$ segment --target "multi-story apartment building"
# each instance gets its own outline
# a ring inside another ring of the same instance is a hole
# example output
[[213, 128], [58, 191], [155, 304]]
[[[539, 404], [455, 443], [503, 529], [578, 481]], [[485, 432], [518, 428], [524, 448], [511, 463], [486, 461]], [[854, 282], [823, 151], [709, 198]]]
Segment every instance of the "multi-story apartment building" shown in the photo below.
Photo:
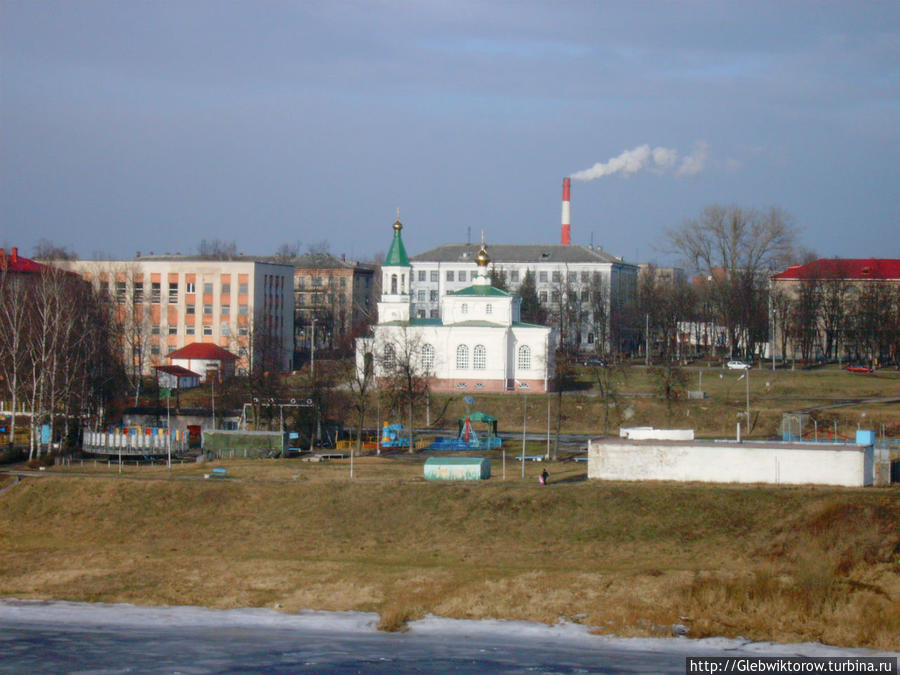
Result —
[[293, 259], [294, 275], [293, 286], [295, 299], [294, 330], [296, 349], [310, 349], [314, 322], [316, 347], [333, 348], [343, 337], [348, 337], [374, 319], [375, 297], [375, 270], [373, 266], [354, 261], [347, 261], [343, 255], [339, 258], [329, 254], [306, 254]]
[[771, 276], [770, 315], [772, 322], [773, 353], [777, 358], [828, 359], [863, 361], [874, 365], [900, 360], [900, 259], [872, 258], [822, 258], [800, 265], [795, 265]]
[[244, 374], [257, 367], [279, 370], [290, 370], [293, 345], [294, 306], [293, 266], [245, 260], [213, 260], [189, 256], [151, 256], [117, 261], [96, 260], [56, 261], [55, 265], [79, 273], [118, 305], [126, 353], [126, 363], [146, 374], [150, 374], [155, 366], [164, 364], [169, 353], [193, 342], [215, 343], [238, 356], [237, 371]]
[[[528, 270], [533, 274], [539, 301], [551, 315], [563, 306], [579, 309], [580, 324], [577, 333], [580, 349], [591, 349], [599, 339], [609, 339], [618, 323], [623, 331], [630, 332], [630, 319], [626, 322], [623, 315], [633, 309], [636, 297], [638, 267], [597, 248], [568, 244], [513, 245], [491, 244], [492, 270], [504, 275], [510, 292], [517, 293]], [[477, 275], [476, 257], [479, 247], [471, 244], [447, 244], [411, 257], [413, 315], [418, 318], [438, 317], [441, 299], [447, 294], [469, 286]], [[598, 301], [604, 304], [605, 325], [598, 326], [592, 309]], [[612, 348], [627, 350], [620, 332]]]

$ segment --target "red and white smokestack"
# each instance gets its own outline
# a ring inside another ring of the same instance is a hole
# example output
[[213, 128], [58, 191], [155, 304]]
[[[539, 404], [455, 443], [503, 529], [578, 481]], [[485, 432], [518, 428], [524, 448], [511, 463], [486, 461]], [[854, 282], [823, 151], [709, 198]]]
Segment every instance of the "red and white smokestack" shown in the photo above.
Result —
[[561, 245], [570, 245], [570, 236], [571, 232], [570, 223], [570, 178], [566, 176], [563, 180], [562, 209], [561, 228]]

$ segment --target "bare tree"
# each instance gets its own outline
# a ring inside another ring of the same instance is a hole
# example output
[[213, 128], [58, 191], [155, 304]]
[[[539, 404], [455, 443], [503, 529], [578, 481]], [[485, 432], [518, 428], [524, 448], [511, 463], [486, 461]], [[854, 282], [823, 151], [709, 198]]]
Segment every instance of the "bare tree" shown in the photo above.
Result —
[[213, 260], [232, 260], [239, 257], [236, 241], [226, 242], [217, 238], [210, 240], [203, 238], [200, 242], [197, 249], [199, 255], [205, 258]]
[[40, 238], [34, 248], [34, 258], [46, 261], [60, 260], [71, 261], [77, 260], [77, 256], [75, 252], [64, 246], [58, 245], [44, 238]]
[[300, 254], [301, 242], [298, 240], [292, 243], [283, 243], [278, 247], [272, 261], [279, 264], [291, 264]]
[[736, 349], [741, 335], [748, 349], [754, 329], [758, 334], [761, 329], [753, 326], [753, 321], [766, 313], [752, 303], [758, 303], [765, 280], [764, 272], [783, 266], [790, 257], [795, 239], [795, 229], [789, 217], [781, 210], [774, 207], [761, 211], [734, 206], [726, 207], [715, 205], [706, 208], [698, 219], [688, 220], [681, 227], [667, 231], [668, 251], [680, 254], [691, 269], [707, 275], [712, 285], [712, 298], [717, 320], [726, 328], [730, 349]]
[[21, 275], [9, 274], [5, 269], [0, 271], [0, 376], [11, 399], [11, 417], [9, 431], [9, 446], [13, 444], [16, 426], [15, 412], [18, 407], [29, 368], [29, 343], [33, 326], [31, 308], [33, 304], [32, 295], [32, 284]]
[[801, 279], [796, 298], [793, 304], [792, 321], [792, 335], [799, 346], [802, 360], [809, 362], [812, 358], [814, 350], [819, 341], [818, 321], [821, 303], [821, 292], [818, 278]]
[[429, 390], [429, 377], [431, 373], [429, 362], [428, 349], [420, 334], [411, 331], [407, 325], [400, 332], [382, 337], [380, 343], [375, 345], [376, 353], [374, 357], [377, 364], [376, 373], [379, 377], [379, 388], [389, 394], [392, 407], [406, 412], [409, 431], [409, 452], [413, 453], [413, 420], [415, 410], [422, 405]]

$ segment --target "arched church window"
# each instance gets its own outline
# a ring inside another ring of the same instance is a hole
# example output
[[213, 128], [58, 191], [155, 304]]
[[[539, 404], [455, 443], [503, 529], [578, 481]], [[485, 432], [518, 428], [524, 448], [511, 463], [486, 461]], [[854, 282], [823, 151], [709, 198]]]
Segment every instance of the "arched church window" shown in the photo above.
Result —
[[469, 368], [469, 348], [465, 345], [458, 345], [456, 353], [456, 368], [461, 370]]
[[473, 368], [475, 369], [482, 370], [486, 368], [486, 349], [484, 345], [475, 345], [473, 352]]
[[435, 361], [435, 350], [433, 346], [429, 344], [425, 344], [422, 348], [422, 366], [425, 371], [429, 373], [433, 372]]
[[518, 350], [517, 367], [520, 370], [527, 370], [531, 369], [531, 348], [527, 345], [521, 345]]

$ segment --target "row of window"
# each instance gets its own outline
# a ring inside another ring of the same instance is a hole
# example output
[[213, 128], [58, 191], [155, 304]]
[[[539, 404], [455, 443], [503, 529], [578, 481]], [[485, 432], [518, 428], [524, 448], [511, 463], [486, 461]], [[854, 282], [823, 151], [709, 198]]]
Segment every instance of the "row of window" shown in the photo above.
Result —
[[[134, 282], [132, 286], [132, 301], [136, 304], [145, 302], [144, 282]], [[124, 304], [127, 298], [127, 281], [117, 281], [114, 286], [117, 303]], [[152, 282], [150, 289], [150, 303], [160, 305], [162, 293], [161, 282]], [[167, 295], [169, 304], [176, 304], [178, 301], [179, 287], [178, 283], [173, 282], [168, 284]], [[231, 296], [231, 283], [222, 283], [220, 290], [220, 296]], [[185, 287], [185, 294], [196, 294], [196, 284], [192, 282], [186, 282]], [[210, 283], [203, 283], [203, 294], [208, 295], [213, 294], [214, 285]], [[246, 295], [249, 291], [249, 283], [240, 283], [238, 287], [239, 294]], [[100, 291], [110, 293], [109, 281], [100, 281]]]
[[[230, 336], [231, 332], [231, 327], [229, 323], [222, 323], [220, 326], [220, 335], [225, 336]], [[194, 324], [185, 324], [185, 335], [196, 335], [196, 329]], [[150, 335], [161, 335], [162, 331], [162, 326], [155, 324], [150, 327]], [[201, 328], [203, 335], [208, 336], [213, 335], [213, 325], [203, 325]], [[167, 335], [178, 335], [178, 329], [177, 325], [167, 325]], [[249, 334], [249, 326], [242, 325], [238, 327], [238, 335], [244, 336]]]
[[[238, 307], [238, 315], [249, 315], [249, 306], [246, 304], [240, 304]], [[230, 316], [230, 305], [220, 305], [220, 316]], [[203, 304], [203, 315], [209, 316], [213, 314], [213, 306], [208, 304]], [[196, 305], [186, 305], [185, 309], [186, 315], [194, 315], [196, 312]]]
[[[477, 370], [486, 370], [486, 346], [478, 344], [471, 349], [471, 368]], [[422, 368], [427, 372], [433, 372], [435, 363], [435, 348], [428, 343], [422, 346], [421, 359]], [[468, 370], [470, 366], [470, 350], [468, 345], [458, 345], [456, 351], [456, 370]], [[517, 349], [517, 370], [530, 370], [532, 361], [530, 346], [522, 345]], [[387, 344], [384, 349], [384, 359], [386, 368], [390, 369], [394, 367], [395, 359], [394, 345]]]
[[[573, 283], [578, 282], [587, 283], [593, 278], [596, 282], [601, 279], [601, 272], [579, 271], [568, 271], [566, 275], [566, 281]], [[477, 276], [477, 270], [445, 270], [445, 278], [447, 282], [475, 280]], [[563, 272], [559, 270], [542, 270], [537, 273], [538, 282], [546, 283], [550, 281], [555, 282], [561, 282], [563, 278]], [[433, 282], [439, 282], [439, 272], [435, 270], [417, 270], [417, 281], [422, 282], [428, 281]], [[515, 284], [520, 282], [520, 270], [514, 269], [506, 272], [509, 282]]]

